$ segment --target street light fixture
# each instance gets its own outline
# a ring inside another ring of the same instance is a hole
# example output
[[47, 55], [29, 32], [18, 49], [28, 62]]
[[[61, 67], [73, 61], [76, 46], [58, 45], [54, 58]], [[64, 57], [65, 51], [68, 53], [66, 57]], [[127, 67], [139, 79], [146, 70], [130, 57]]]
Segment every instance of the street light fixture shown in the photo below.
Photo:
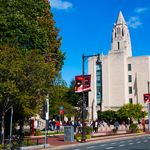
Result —
[[83, 98], [82, 103], [82, 135], [81, 142], [85, 142], [86, 141], [85, 134], [85, 119], [86, 105], [85, 96], [84, 85], [85, 87], [84, 78], [85, 74], [84, 70], [84, 66], [86, 58], [93, 57], [97, 56], [97, 59], [96, 64], [101, 64], [100, 55], [99, 53], [95, 55], [89, 55], [85, 56], [83, 53], [82, 58], [82, 76], [83, 80], [82, 93]]

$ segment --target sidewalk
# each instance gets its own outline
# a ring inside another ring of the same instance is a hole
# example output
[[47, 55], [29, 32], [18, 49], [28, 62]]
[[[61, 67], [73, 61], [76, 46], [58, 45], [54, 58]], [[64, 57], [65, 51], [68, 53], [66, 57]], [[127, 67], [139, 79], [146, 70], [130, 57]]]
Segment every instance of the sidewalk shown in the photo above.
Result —
[[61, 135], [48, 136], [47, 139], [47, 144], [45, 148], [44, 147], [44, 136], [39, 136], [39, 137], [41, 144], [36, 146], [30, 147], [31, 146], [22, 148], [20, 149], [24, 150], [53, 150], [66, 149], [64, 148], [74, 147], [81, 144], [83, 145], [84, 144], [88, 145], [89, 144], [92, 142], [92, 143], [103, 142], [109, 141], [111, 140], [115, 140], [119, 138], [120, 139], [126, 139], [139, 136], [144, 136], [150, 134], [150, 133], [138, 133], [126, 134], [122, 132], [121, 132], [118, 134], [110, 135], [109, 133], [105, 132], [101, 132], [97, 133], [94, 133], [91, 139], [87, 139], [86, 142], [82, 143], [80, 142], [76, 142], [76, 140], [72, 141], [74, 142], [64, 141], [64, 135], [61, 134]]

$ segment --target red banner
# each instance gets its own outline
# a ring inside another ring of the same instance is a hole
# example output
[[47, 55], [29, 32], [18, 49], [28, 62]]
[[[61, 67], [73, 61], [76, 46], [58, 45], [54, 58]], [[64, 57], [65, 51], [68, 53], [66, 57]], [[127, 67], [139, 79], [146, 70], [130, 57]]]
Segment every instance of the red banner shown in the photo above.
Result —
[[150, 94], [144, 94], [144, 103], [149, 102], [150, 102]]
[[77, 93], [91, 91], [91, 75], [83, 75], [85, 76], [79, 75], [81, 76], [75, 76], [75, 93]]

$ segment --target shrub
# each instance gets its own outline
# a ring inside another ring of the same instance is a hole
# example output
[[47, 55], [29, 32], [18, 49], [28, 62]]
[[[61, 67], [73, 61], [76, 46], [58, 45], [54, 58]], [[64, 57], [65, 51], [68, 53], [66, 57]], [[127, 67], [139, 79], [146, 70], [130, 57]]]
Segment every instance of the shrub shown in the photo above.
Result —
[[130, 123], [129, 130], [132, 132], [130, 133], [135, 133], [139, 131], [138, 126], [137, 124], [133, 123], [131, 125]]
[[77, 141], [80, 141], [82, 136], [81, 133], [78, 133], [74, 135], [74, 139]]
[[42, 135], [42, 132], [40, 130], [36, 130], [34, 134], [36, 136]]
[[93, 128], [89, 126], [85, 126], [85, 134], [87, 135], [92, 133], [93, 129]]

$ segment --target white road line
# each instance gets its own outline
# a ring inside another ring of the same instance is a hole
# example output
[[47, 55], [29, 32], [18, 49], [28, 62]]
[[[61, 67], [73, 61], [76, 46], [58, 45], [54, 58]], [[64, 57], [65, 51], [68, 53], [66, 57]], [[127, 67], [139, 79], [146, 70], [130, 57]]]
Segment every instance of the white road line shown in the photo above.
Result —
[[79, 149], [73, 149], [76, 150], [81, 150]]
[[128, 142], [134, 141], [132, 140], [128, 140]]
[[91, 146], [87, 147], [87, 149], [91, 149], [95, 147], [96, 146]]
[[122, 141], [119, 143], [124, 143], [126, 141]]
[[112, 143], [109, 143], [113, 145], [114, 144], [116, 144], [116, 142]]
[[146, 137], [149, 138], [150, 138], [150, 137]]
[[141, 143], [141, 141], [137, 141], [136, 143]]
[[103, 145], [99, 145], [102, 146], [106, 146], [106, 144], [101, 144]]
[[106, 147], [108, 148], [104, 148], [107, 149], [113, 149], [115, 147]]
[[143, 142], [148, 142], [148, 140], [144, 140]]
[[135, 143], [129, 143], [129, 145], [133, 145]]
[[122, 144], [120, 145], [118, 146], [121, 147], [125, 146], [126, 145]]

